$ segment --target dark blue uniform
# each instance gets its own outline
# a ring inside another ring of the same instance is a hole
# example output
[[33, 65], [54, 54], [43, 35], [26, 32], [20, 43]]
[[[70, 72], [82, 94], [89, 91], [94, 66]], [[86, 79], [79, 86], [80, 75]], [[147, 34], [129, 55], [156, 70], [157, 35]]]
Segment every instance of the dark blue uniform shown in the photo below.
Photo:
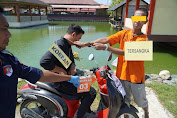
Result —
[[19, 62], [18, 60], [13, 54], [6, 50], [0, 52], [0, 118], [15, 118], [16, 99], [17, 95], [17, 90], [18, 78], [22, 78], [27, 80], [32, 83], [36, 83], [40, 78], [42, 75], [42, 71], [39, 69], [33, 67], [29, 67]]

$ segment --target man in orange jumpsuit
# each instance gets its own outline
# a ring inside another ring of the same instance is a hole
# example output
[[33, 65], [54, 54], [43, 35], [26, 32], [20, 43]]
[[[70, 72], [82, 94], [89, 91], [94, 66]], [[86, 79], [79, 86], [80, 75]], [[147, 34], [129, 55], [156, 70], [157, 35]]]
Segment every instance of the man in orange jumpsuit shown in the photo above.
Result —
[[[106, 50], [118, 55], [118, 61], [116, 75], [121, 81], [125, 89], [126, 93], [126, 97], [130, 103], [131, 99], [130, 100], [131, 95], [130, 93], [132, 93], [133, 94], [134, 100], [138, 106], [144, 108], [145, 118], [149, 118], [148, 106], [148, 102], [146, 98], [145, 87], [145, 76], [144, 65], [144, 61], [128, 61], [124, 60], [124, 45], [126, 41], [147, 41], [148, 39], [146, 35], [141, 32], [143, 25], [147, 23], [147, 19], [146, 21], [132, 21], [133, 27], [132, 29], [119, 31], [119, 32], [108, 37], [104, 37], [96, 40], [94, 41], [84, 43], [80, 42], [75, 42], [75, 44], [80, 46], [82, 47], [89, 46], [90, 44], [94, 45], [95, 49], [98, 50]], [[147, 10], [143, 8], [140, 8], [135, 11], [134, 16], [148, 16], [148, 14]], [[111, 47], [111, 46], [115, 44], [118, 43], [120, 44], [120, 48], [119, 49]], [[107, 44], [108, 42], [110, 45], [109, 47]]]

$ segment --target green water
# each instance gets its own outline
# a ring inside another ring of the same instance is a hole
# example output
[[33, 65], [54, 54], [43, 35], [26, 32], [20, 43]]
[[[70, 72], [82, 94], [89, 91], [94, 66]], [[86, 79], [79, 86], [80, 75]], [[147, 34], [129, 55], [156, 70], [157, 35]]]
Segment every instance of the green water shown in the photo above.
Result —
[[[85, 33], [82, 38], [81, 41], [85, 42], [90, 41], [92, 41], [98, 38], [105, 37], [106, 37], [117, 32], [106, 22], [74, 22], [76, 21], [70, 22], [64, 22], [60, 21], [58, 22], [53, 22], [51, 23], [56, 23], [58, 25], [52, 25], [48, 26], [48, 25], [30, 28], [22, 29], [10, 29], [12, 36], [10, 40], [9, 46], [6, 48], [10, 51], [23, 63], [27, 65], [37, 67], [42, 69], [39, 64], [40, 59], [49, 48], [55, 40], [59, 39], [59, 38], [65, 34], [68, 27], [70, 23], [76, 23], [80, 25], [85, 31]], [[154, 51], [153, 57], [153, 61], [149, 62], [145, 62], [146, 73], [158, 73], [162, 70], [168, 70], [173, 74], [177, 74], [177, 53], [173, 52], [166, 52], [160, 51], [160, 53], [158, 48], [155, 53]], [[84, 58], [80, 61], [76, 61], [76, 64], [77, 68], [84, 68], [89, 69], [93, 67], [97, 67], [94, 61], [88, 61], [87, 57], [91, 53], [95, 54], [95, 59], [99, 65], [100, 66], [107, 64], [106, 60], [108, 55], [108, 51], [97, 51], [91, 48], [85, 47], [87, 48], [79, 49], [74, 46], [73, 47], [73, 51], [78, 52], [81, 58]], [[112, 61], [108, 64], [111, 65], [111, 63], [116, 57], [116, 55], [114, 55]]]
[[[160, 47], [156, 44], [154, 44], [154, 50], [153, 57], [153, 61], [147, 62], [149, 61], [145, 62], [145, 65], [146, 73], [157, 73], [157, 74], [162, 70], [169, 70], [171, 74], [177, 74], [177, 52], [175, 48], [172, 48], [171, 50], [170, 46], [166, 46], [164, 47], [160, 46]], [[165, 43], [162, 44], [165, 45]]]

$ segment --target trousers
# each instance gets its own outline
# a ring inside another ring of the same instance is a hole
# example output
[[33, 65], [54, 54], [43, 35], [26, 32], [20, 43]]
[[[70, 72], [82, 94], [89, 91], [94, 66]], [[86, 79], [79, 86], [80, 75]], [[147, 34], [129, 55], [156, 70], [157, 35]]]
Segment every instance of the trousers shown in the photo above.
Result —
[[77, 93], [77, 88], [72, 84], [68, 82], [59, 82], [61, 83], [56, 86], [55, 84], [55, 87], [57, 90], [70, 95], [79, 96], [81, 99], [81, 103], [79, 108], [76, 113], [75, 112], [74, 118], [83, 118], [83, 116], [84, 116], [86, 112], [91, 112], [90, 107], [94, 100], [96, 96], [96, 90], [92, 87], [90, 87], [90, 91], [89, 92]]

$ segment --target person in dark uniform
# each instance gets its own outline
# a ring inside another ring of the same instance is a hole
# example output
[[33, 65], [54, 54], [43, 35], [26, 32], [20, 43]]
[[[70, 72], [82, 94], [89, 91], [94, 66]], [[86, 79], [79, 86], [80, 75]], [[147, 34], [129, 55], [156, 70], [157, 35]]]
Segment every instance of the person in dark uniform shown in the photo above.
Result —
[[[58, 40], [54, 42], [68, 57], [72, 62], [68, 68], [65, 68], [63, 64], [50, 52], [52, 51], [47, 51], [41, 59], [40, 62], [40, 64], [44, 69], [59, 73], [70, 75], [75, 75], [76, 73], [76, 68], [72, 51], [71, 45], [73, 45], [75, 41], [79, 41], [84, 33], [84, 32], [80, 26], [76, 24], [71, 24], [68, 28], [68, 29], [65, 35]], [[77, 112], [76, 112], [74, 117], [77, 118], [83, 118], [86, 112], [91, 112], [90, 107], [94, 100], [96, 96], [96, 92], [94, 88], [92, 87], [90, 88], [90, 92], [78, 93], [77, 92], [77, 88], [75, 87], [71, 84], [67, 82], [56, 82], [58, 83], [54, 83], [55, 88], [59, 91], [73, 95], [80, 96], [81, 98], [81, 104]]]
[[49, 71], [43, 71], [39, 69], [32, 67], [27, 66], [21, 63], [13, 54], [6, 50], [5, 49], [9, 42], [9, 38], [11, 37], [11, 34], [8, 29], [9, 27], [9, 25], [4, 15], [3, 14], [3, 9], [0, 5], [0, 118], [15, 118], [16, 100], [17, 94], [17, 90], [18, 78], [23, 78], [34, 84], [35, 83], [38, 81], [45, 82], [56, 82], [67, 81], [72, 83], [76, 85], [74, 86], [78, 86], [80, 84], [78, 80], [80, 78], [77, 76], [72, 76], [57, 74], [54, 73]]

